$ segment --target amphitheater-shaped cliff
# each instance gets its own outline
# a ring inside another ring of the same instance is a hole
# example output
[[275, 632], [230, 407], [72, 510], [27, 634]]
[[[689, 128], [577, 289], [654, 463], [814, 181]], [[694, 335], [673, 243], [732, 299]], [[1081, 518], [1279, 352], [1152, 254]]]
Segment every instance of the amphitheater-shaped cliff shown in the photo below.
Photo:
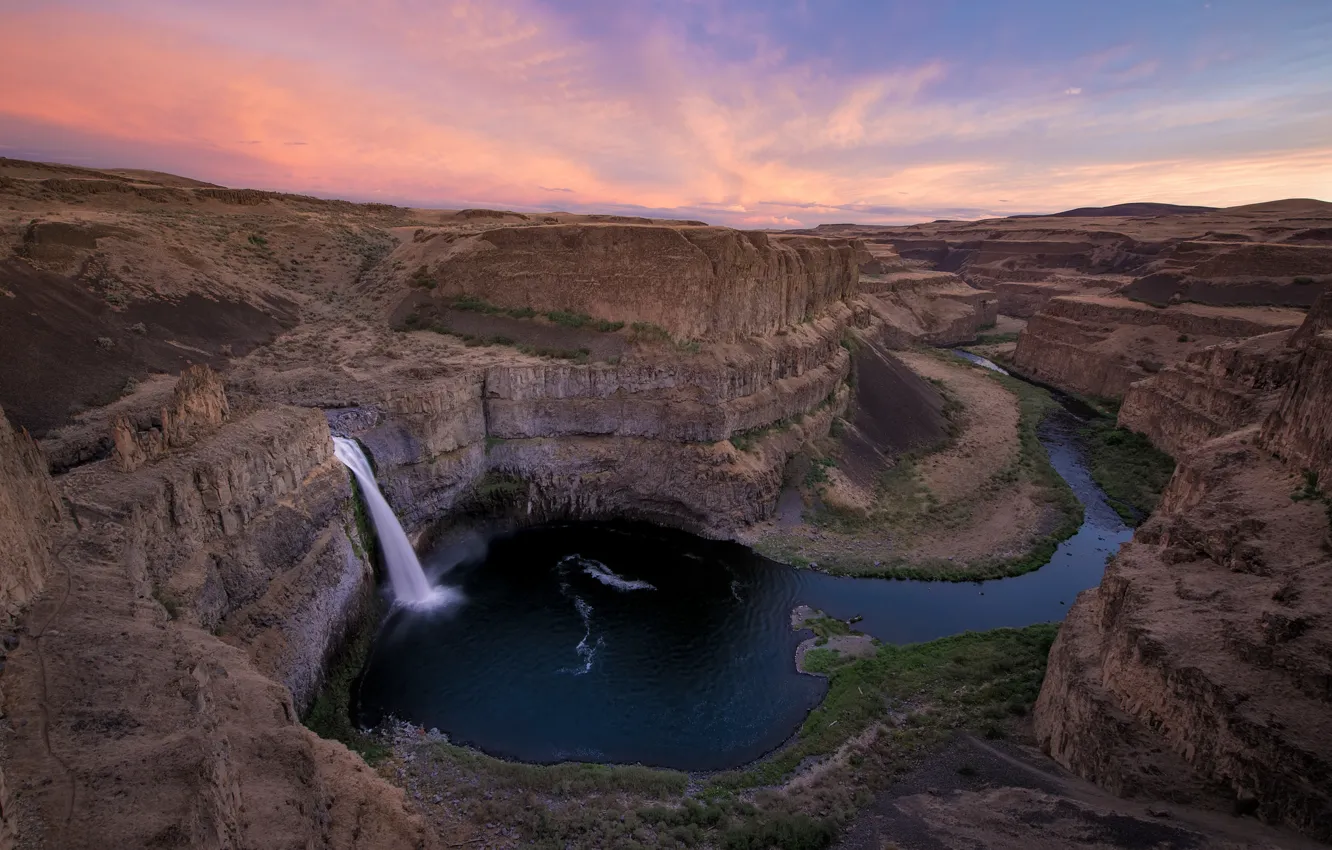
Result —
[[0, 572], [27, 629], [0, 676], [6, 716], [24, 721], [4, 738], [4, 786], [23, 793], [3, 808], [6, 829], [59, 847], [433, 846], [435, 839], [395, 790], [339, 744], [318, 738], [298, 722], [322, 684], [329, 659], [374, 598], [371, 547], [358, 525], [350, 477], [332, 455], [332, 432], [357, 437], [373, 460], [381, 487], [410, 532], [421, 536], [452, 513], [484, 504], [523, 519], [642, 517], [721, 537], [773, 514], [788, 457], [827, 432], [849, 397], [847, 329], [880, 327], [856, 295], [863, 250], [855, 241], [749, 233], [688, 223], [418, 211], [70, 173], [31, 166], [3, 183], [14, 259], [0, 263], [0, 287], [25, 309], [0, 315], [0, 354], [63, 346], [69, 356], [36, 382], [22, 369], [0, 376], [0, 398], [16, 398], [18, 417], [40, 429], [45, 459], [26, 436], [0, 445], [1, 498], [30, 511]]

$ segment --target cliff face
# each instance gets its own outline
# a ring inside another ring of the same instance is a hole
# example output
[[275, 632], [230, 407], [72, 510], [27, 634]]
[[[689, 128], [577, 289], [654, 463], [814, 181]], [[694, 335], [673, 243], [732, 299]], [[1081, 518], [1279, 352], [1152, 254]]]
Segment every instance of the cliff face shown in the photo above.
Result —
[[[1332, 417], [1332, 334], [1303, 335], [1295, 352], [1279, 346], [1269, 352], [1275, 368], [1262, 368], [1258, 346], [1228, 346], [1193, 362], [1202, 375], [1222, 370], [1232, 385], [1277, 374], [1287, 376], [1274, 409], [1262, 425], [1252, 424], [1186, 451], [1156, 513], [1110, 563], [1100, 587], [1080, 594], [1054, 645], [1035, 716], [1038, 738], [1052, 756], [1077, 772], [1120, 793], [1197, 799], [1224, 788], [1241, 808], [1326, 841], [1332, 838], [1332, 630], [1325, 614], [1332, 602], [1332, 559], [1328, 545], [1332, 514], [1318, 498], [1307, 498], [1305, 469], [1327, 479]], [[1257, 408], [1251, 405], [1238, 418], [1249, 422]]]
[[993, 292], [973, 288], [953, 275], [934, 272], [906, 271], [865, 278], [861, 282], [861, 299], [884, 325], [884, 342], [894, 347], [907, 347], [914, 344], [951, 345], [974, 340], [981, 329], [993, 326], [998, 317], [999, 300]]
[[[125, 473], [109, 461], [81, 466], [57, 481], [80, 529], [66, 529], [52, 572], [62, 591], [39, 598], [29, 616], [29, 631], [5, 669], [5, 714], [43, 724], [44, 734], [9, 735], [7, 782], [27, 788], [19, 803], [22, 821], [42, 824], [51, 847], [430, 846], [424, 825], [405, 810], [403, 797], [339, 744], [317, 738], [296, 720], [319, 684], [329, 654], [365, 601], [371, 572], [356, 535], [348, 475], [334, 457], [327, 425], [319, 411], [281, 406], [242, 415], [208, 433], [195, 429], [187, 451], [170, 447]], [[192, 398], [196, 380], [186, 377], [181, 395]]]
[[187, 446], [199, 437], [217, 428], [229, 416], [229, 407], [221, 379], [207, 366], [199, 365], [186, 370], [178, 381], [169, 405], [161, 409], [160, 418], [155, 427], [139, 432], [125, 416], [118, 417], [113, 425], [114, 458], [121, 471], [132, 471], [148, 460], [159, 457], [169, 449]]
[[1316, 476], [1325, 493], [1332, 489], [1332, 333], [1324, 332], [1305, 341], [1294, 368], [1297, 376], [1270, 417], [1265, 422], [1262, 433], [1264, 444], [1291, 465], [1307, 470]]
[[1290, 345], [1291, 331], [1280, 331], [1235, 342], [1224, 343], [1191, 353], [1183, 362], [1165, 367], [1162, 371], [1129, 386], [1118, 415], [1118, 425], [1147, 435], [1157, 447], [1176, 457], [1212, 438], [1246, 426], [1261, 423], [1274, 408], [1296, 369], [1297, 353]]
[[47, 471], [47, 462], [38, 446], [25, 432], [13, 430], [0, 408], [0, 539], [5, 543], [0, 549], [0, 608], [10, 617], [44, 587], [50, 561], [49, 549], [52, 527], [62, 516], [61, 503]]
[[[532, 519], [632, 516], [666, 522], [708, 535], [726, 537], [745, 524], [767, 517], [775, 508], [784, 462], [808, 440], [824, 434], [845, 403], [850, 356], [840, 342], [847, 325], [859, 318], [840, 304], [824, 317], [784, 333], [692, 357], [611, 364], [501, 364], [425, 385], [394, 390], [377, 403], [329, 412], [335, 430], [358, 437], [375, 460], [382, 489], [408, 529], [421, 530], [493, 478], [520, 483], [513, 495]], [[754, 435], [757, 446], [739, 453], [726, 441], [739, 432]]]
[[1182, 361], [1192, 352], [1223, 342], [1297, 327], [1304, 317], [1299, 311], [1277, 308], [1223, 308], [1186, 304], [1157, 308], [1115, 297], [1063, 296], [1052, 299], [1027, 325], [1019, 337], [1012, 363], [1022, 372], [1063, 389], [1087, 395], [1118, 398], [1124, 396], [1133, 382], [1157, 373], [1170, 364]]
[[740, 231], [716, 227], [671, 227], [655, 225], [560, 224], [531, 227], [502, 227], [470, 235], [424, 233], [396, 248], [390, 259], [411, 273], [423, 267], [435, 285], [434, 296], [445, 300], [467, 295], [507, 308], [531, 308], [539, 312], [562, 310], [585, 313], [608, 322], [650, 322], [683, 339], [727, 339], [775, 332], [821, 314], [855, 293], [858, 272], [857, 247], [851, 240], [831, 240]]

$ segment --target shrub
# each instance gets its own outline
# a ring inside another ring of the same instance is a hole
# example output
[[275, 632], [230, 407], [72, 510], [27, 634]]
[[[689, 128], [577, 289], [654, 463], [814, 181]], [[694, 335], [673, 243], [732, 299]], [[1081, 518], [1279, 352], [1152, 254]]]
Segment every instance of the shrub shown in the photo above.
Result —
[[556, 324], [576, 329], [582, 327], [592, 321], [592, 317], [586, 314], [565, 310], [556, 310], [545, 313], [546, 317], [552, 322]]

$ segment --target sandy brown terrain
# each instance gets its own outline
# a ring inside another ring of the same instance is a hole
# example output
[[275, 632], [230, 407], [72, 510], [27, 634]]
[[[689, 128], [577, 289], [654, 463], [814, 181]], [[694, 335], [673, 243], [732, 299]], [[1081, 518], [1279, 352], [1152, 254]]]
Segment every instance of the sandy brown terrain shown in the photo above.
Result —
[[[1265, 819], [1325, 837], [1321, 786], [1304, 787], [1283, 760], [1326, 774], [1323, 497], [1303, 471], [1332, 480], [1326, 309], [1305, 310], [1330, 279], [1327, 205], [1304, 202], [1156, 217], [1067, 217], [775, 234], [631, 217], [408, 209], [220, 187], [156, 172], [0, 162], [0, 405], [0, 598], [7, 616], [0, 684], [0, 847], [350, 847], [521, 846], [464, 768], [428, 777], [424, 736], [412, 729], [379, 770], [301, 725], [346, 637], [365, 624], [375, 573], [346, 472], [332, 456], [332, 433], [357, 437], [373, 458], [381, 487], [411, 535], [427, 537], [440, 519], [479, 505], [526, 520], [633, 517], [761, 544], [789, 558], [870, 569], [891, 563], [957, 569], [1019, 555], [1059, 520], [1019, 440], [1035, 413], [1020, 387], [918, 346], [971, 342], [980, 334], [1021, 333], [1010, 359], [1047, 381], [1093, 395], [1127, 395], [1124, 421], [1174, 449], [1222, 433], [1183, 464], [1165, 505], [1107, 576], [1106, 602], [1084, 597], [1059, 642], [1035, 731], [1056, 759], [1118, 793], [1140, 772], [1158, 786], [1223, 788]], [[973, 742], [958, 745], [987, 766], [962, 782], [948, 755], [930, 763], [956, 777], [874, 789], [872, 810], [847, 833], [846, 847], [1014, 845], [1035, 827], [1046, 846], [1265, 846], [1285, 837], [1173, 809], [1169, 825], [1146, 804], [1118, 804], [1023, 754]], [[824, 816], [864, 794], [848, 785], [862, 759], [891, 764], [907, 714], [856, 737], [775, 799]], [[528, 813], [539, 801], [507, 788], [510, 813]], [[867, 654], [873, 642], [836, 637], [833, 648]], [[556, 787], [563, 815], [584, 804]], [[468, 816], [444, 801], [467, 797]]]
[[[940, 563], [964, 573], [968, 565], [1019, 557], [1058, 522], [1057, 512], [1042, 489], [1019, 472], [1019, 399], [983, 369], [946, 355], [923, 351], [897, 352], [897, 356], [915, 375], [940, 388], [953, 405], [952, 423], [936, 430], [933, 444], [919, 445], [916, 454], [877, 465], [858, 451], [854, 438], [829, 446], [827, 459], [797, 483], [806, 507], [800, 522], [782, 516], [747, 533], [747, 537], [780, 557], [850, 572], [888, 571], [892, 566], [926, 568]], [[872, 403], [873, 389], [859, 387], [857, 399]]]

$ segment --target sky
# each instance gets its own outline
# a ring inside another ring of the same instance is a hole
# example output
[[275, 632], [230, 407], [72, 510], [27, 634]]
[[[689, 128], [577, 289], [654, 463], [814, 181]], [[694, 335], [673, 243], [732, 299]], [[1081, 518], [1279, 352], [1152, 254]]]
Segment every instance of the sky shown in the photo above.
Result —
[[227, 185], [423, 206], [589, 211], [680, 217], [751, 228], [804, 227], [826, 222], [907, 223], [943, 218], [968, 219], [1136, 201], [1228, 206], [1291, 197], [1332, 198], [1332, 0], [451, 0], [40, 0], [0, 0], [0, 156], [106, 167], [150, 168]]

